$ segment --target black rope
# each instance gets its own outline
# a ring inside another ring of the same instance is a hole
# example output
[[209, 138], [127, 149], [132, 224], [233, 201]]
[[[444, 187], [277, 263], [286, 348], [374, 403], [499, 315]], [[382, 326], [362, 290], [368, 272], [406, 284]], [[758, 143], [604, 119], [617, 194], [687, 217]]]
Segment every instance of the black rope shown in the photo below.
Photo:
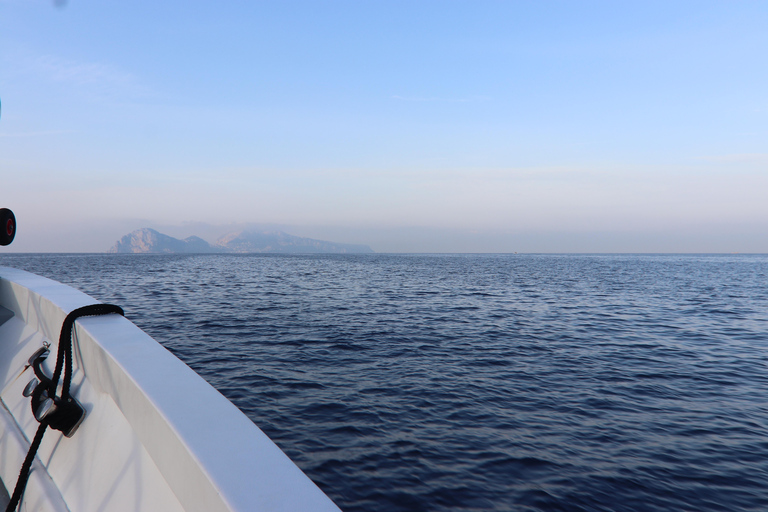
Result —
[[11, 499], [6, 509], [6, 512], [13, 512], [16, 508], [26, 487], [29, 476], [30, 468], [48, 425], [44, 419], [40, 424], [37, 430], [36, 434], [24, 461]]
[[[53, 377], [48, 383], [48, 396], [53, 399], [63, 368], [64, 374], [61, 399], [65, 401], [70, 400], [70, 387], [73, 369], [72, 342], [73, 328], [75, 320], [84, 316], [95, 316], [116, 313], [123, 316], [124, 312], [119, 306], [107, 304], [94, 304], [75, 309], [68, 314], [63, 323], [59, 339], [57, 361]], [[39, 426], [21, 469], [12, 497], [6, 508], [6, 512], [13, 512], [18, 505], [27, 483], [32, 463], [49, 423], [48, 418], [43, 418]]]
[[59, 341], [57, 361], [55, 370], [51, 382], [49, 390], [49, 396], [53, 397], [66, 359], [66, 366], [64, 372], [64, 378], [62, 386], [62, 399], [67, 400], [70, 396], [69, 391], [72, 374], [72, 333], [75, 320], [84, 316], [96, 316], [114, 313], [124, 316], [124, 310], [118, 306], [107, 304], [94, 304], [75, 309], [67, 315], [62, 325]]

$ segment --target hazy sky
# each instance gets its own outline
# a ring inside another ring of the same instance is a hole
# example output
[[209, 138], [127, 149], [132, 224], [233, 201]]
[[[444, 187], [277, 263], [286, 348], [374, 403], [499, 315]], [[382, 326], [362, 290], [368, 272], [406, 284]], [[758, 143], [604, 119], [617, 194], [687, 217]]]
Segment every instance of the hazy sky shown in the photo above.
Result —
[[0, 205], [14, 209], [20, 226], [16, 242], [2, 251], [104, 251], [126, 232], [150, 225], [177, 236], [215, 236], [237, 224], [274, 225], [298, 235], [371, 245], [376, 251], [561, 252], [768, 252], [768, 2], [696, 1], [577, 2], [531, 1], [212, 1], [0, 0]]

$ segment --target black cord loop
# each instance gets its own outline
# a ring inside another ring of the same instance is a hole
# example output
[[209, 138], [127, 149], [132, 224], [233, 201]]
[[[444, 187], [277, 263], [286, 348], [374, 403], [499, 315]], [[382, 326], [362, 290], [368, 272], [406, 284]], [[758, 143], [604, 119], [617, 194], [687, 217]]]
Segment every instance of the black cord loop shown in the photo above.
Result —
[[[71, 436], [73, 432], [72, 420], [74, 414], [78, 414], [76, 427], [84, 416], [84, 412], [70, 395], [70, 387], [73, 369], [72, 341], [74, 322], [79, 318], [85, 316], [95, 316], [115, 313], [124, 316], [124, 311], [119, 306], [107, 304], [94, 304], [78, 308], [70, 312], [63, 322], [59, 340], [57, 361], [53, 377], [49, 379], [40, 379], [41, 383], [37, 386], [32, 395], [33, 415], [44, 397], [53, 400], [58, 406], [56, 413], [43, 417], [24, 461], [11, 499], [6, 508], [6, 512], [13, 512], [18, 505], [27, 484], [32, 463], [48, 426], [61, 431], [66, 435]], [[64, 374], [61, 397], [56, 397], [56, 390], [63, 369]], [[80, 409], [79, 413], [73, 411], [74, 406]], [[34, 365], [37, 374], [39, 362]]]

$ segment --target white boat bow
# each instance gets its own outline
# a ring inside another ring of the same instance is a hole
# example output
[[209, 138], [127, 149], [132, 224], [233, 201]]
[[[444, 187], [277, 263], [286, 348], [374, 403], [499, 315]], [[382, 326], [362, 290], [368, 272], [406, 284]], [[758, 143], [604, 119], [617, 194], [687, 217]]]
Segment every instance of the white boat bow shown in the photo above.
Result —
[[[338, 507], [240, 410], [157, 342], [124, 317], [114, 314], [77, 319], [73, 336], [72, 395], [84, 406], [87, 416], [71, 438], [49, 428], [37, 452], [20, 510], [51, 511], [233, 511], [254, 512], [339, 511]], [[16, 269], [0, 268], [0, 477], [10, 493], [39, 424], [23, 391], [34, 375], [27, 359], [48, 342], [52, 353], [42, 364], [47, 375], [53, 374], [62, 322], [70, 311], [98, 301], [66, 285]]]

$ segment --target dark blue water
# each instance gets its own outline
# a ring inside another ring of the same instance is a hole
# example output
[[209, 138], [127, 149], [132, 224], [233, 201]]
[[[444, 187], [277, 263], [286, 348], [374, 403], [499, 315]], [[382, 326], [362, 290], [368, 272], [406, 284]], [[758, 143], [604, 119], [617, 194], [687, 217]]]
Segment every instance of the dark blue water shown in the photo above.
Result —
[[768, 511], [768, 256], [523, 255], [307, 255], [22, 255], [0, 254], [0, 265], [22, 268], [73, 285], [100, 300], [124, 306], [128, 317], [197, 371], [237, 405], [279, 445], [339, 506], [348, 511], [518, 510], [523, 511]]

